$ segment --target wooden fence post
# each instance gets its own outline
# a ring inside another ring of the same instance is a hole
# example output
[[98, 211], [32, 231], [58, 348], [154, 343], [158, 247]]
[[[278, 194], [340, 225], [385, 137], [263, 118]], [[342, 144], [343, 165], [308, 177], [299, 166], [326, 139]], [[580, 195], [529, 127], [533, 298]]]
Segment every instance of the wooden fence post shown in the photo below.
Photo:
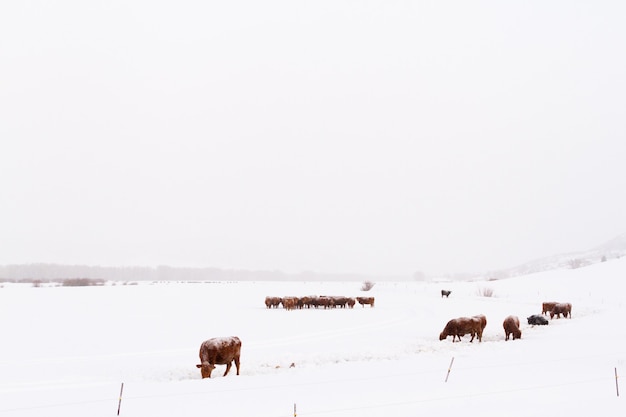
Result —
[[614, 370], [615, 374], [615, 378], [616, 390], [617, 397], [619, 397], [619, 391], [618, 378], [617, 369], [615, 366]]
[[118, 417], [120, 415], [120, 411], [122, 399], [123, 390], [124, 386], [124, 384], [122, 381], [121, 386], [119, 397], [119, 399], [117, 413]]
[[452, 366], [454, 361], [454, 357], [452, 357], [450, 364], [448, 368], [445, 380], [446, 383], [448, 380], [449, 375], [451, 371]]

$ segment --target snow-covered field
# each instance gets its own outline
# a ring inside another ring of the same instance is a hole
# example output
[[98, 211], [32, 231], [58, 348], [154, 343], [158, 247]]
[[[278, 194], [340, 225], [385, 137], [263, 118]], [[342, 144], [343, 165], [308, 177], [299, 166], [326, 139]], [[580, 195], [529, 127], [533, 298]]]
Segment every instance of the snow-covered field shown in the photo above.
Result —
[[[298, 416], [467, 415], [495, 416], [566, 415], [625, 415], [626, 399], [617, 395], [615, 371], [626, 374], [626, 335], [624, 293], [626, 258], [574, 270], [561, 270], [491, 282], [433, 283], [417, 282], [377, 283], [371, 291], [362, 294], [359, 282], [333, 283], [307, 282], [169, 283], [91, 287], [34, 287], [24, 284], [4, 284], [0, 290], [0, 416], [116, 416], [122, 384], [121, 416], [292, 416], [296, 410]], [[200, 342], [211, 337], [237, 335], [243, 340], [241, 375], [237, 377], [234, 365], [229, 376], [223, 377], [225, 366], [218, 366], [211, 379], [201, 379], [197, 365]], [[264, 296], [313, 295], [376, 296], [376, 307], [324, 310], [266, 310]], [[485, 313], [488, 321], [482, 342], [439, 340], [438, 336], [449, 318]], [[541, 312], [542, 301], [564, 301], [573, 303], [573, 319], [553, 319], [548, 326], [528, 326], [525, 317]], [[522, 340], [505, 341], [502, 320], [512, 313], [522, 320]], [[441, 298], [440, 289], [453, 290], [450, 298]], [[492, 289], [493, 297], [480, 295]]]

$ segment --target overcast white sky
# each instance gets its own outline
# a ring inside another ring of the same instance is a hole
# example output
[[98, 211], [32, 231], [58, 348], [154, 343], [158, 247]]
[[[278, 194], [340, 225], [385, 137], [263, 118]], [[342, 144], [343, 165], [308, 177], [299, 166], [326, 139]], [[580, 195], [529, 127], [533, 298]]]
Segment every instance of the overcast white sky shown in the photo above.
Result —
[[293, 1], [3, 1], [0, 5], [0, 264], [43, 262], [97, 265], [160, 265], [331, 272], [390, 273], [482, 271], [512, 266], [543, 255], [590, 248], [626, 231], [626, 3], [622, 1]]

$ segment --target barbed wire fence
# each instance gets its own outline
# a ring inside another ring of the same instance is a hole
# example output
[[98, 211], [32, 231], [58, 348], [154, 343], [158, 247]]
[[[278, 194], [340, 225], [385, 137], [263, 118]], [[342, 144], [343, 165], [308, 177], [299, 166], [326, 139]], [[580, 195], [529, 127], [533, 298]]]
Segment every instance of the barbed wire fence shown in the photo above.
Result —
[[[336, 408], [309, 410], [300, 410], [296, 414], [297, 402], [293, 402], [293, 415], [302, 417], [313, 416], [369, 409], [380, 409], [434, 402], [446, 402], [473, 397], [487, 397], [522, 392], [543, 391], [547, 389], [588, 384], [605, 384], [615, 381], [615, 394], [619, 399], [619, 379], [618, 368], [614, 366], [613, 370], [607, 369], [606, 376], [565, 381], [505, 389], [488, 390], [461, 394], [442, 395], [425, 398], [419, 398], [402, 401], [396, 401], [361, 403], [355, 405]], [[109, 404], [117, 403], [117, 410], [112, 410], [111, 414], [124, 415], [123, 402], [160, 398], [191, 397], [208, 395], [206, 390], [181, 393], [137, 395], [123, 397], [125, 383], [121, 383], [119, 395], [105, 398], [36, 405], [26, 405], [22, 407], [0, 408], [0, 415], [9, 415], [13, 413], [38, 410], [49, 411], [61, 409], [67, 407], [91, 404]], [[423, 377], [429, 375], [433, 376], [442, 372], [435, 370], [397, 373], [367, 377], [343, 378], [331, 378], [309, 382], [265, 385], [261, 388], [257, 386], [214, 390], [209, 393], [215, 395], [260, 390], [278, 390], [286, 388], [300, 388], [337, 383], [345, 384], [356, 381], [378, 380], [387, 378], [392, 379], [402, 377]], [[583, 359], [602, 358], [609, 356], [624, 357], [626, 352], [617, 353], [589, 355], [557, 359], [530, 361], [523, 361], [512, 363], [498, 363], [482, 365], [460, 365], [457, 360], [453, 373], [452, 366], [455, 361], [454, 356], [448, 367], [443, 372], [443, 383], [448, 382], [449, 378], [456, 373], [486, 369], [511, 368], [550, 364], [561, 362], [568, 363], [575, 363]], [[286, 414], [269, 414], [264, 417], [284, 417]]]

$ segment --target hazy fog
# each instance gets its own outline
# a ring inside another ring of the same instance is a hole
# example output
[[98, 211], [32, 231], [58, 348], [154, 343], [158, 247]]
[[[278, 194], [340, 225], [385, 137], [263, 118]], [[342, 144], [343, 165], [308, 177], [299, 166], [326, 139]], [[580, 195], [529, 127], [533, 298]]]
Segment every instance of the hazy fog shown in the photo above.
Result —
[[626, 54], [625, 4], [621, 2], [539, 1], [520, 2], [296, 1], [192, 1], [162, 2], [130, 0], [101, 2], [63, 1], [2, 2], [0, 12], [0, 264], [40, 262], [97, 265], [161, 265], [349, 273], [392, 273], [474, 271], [511, 266], [540, 256], [592, 247], [626, 231], [626, 123]]

